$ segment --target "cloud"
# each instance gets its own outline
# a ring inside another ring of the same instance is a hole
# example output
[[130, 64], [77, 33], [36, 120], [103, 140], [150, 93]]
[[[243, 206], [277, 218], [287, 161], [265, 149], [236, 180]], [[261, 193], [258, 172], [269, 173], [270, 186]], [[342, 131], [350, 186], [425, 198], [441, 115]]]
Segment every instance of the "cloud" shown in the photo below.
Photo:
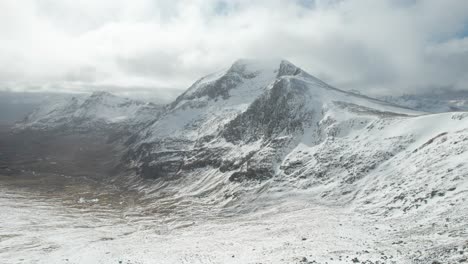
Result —
[[32, 87], [44, 90], [57, 89], [75, 91], [98, 89], [129, 93], [133, 90], [183, 89], [201, 76], [228, 66], [236, 59], [248, 57], [255, 58], [281, 57], [288, 59], [311, 73], [342, 89], [355, 89], [374, 94], [415, 92], [433, 88], [468, 89], [467, 71], [468, 67], [468, 14], [468, 2], [461, 0], [379, 0], [229, 0], [137, 0], [133, 1], [115, 0], [42, 0], [2, 0], [0, 7], [0, 88], [25, 89]]

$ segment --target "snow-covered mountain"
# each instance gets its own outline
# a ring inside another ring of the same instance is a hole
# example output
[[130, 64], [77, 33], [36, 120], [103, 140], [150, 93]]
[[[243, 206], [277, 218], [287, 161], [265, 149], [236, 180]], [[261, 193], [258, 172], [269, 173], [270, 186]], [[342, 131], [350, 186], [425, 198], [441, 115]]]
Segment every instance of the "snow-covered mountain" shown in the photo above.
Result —
[[249, 179], [270, 179], [285, 173], [290, 174], [293, 166], [305, 168], [297, 164], [297, 151], [305, 146], [316, 147], [330, 139], [344, 138], [366, 128], [372, 123], [383, 120], [402, 119], [421, 114], [421, 112], [406, 109], [378, 100], [342, 91], [332, 87], [315, 78], [287, 61], [265, 62], [242, 60], [235, 62], [229, 69], [200, 79], [165, 110], [163, 114], [144, 130], [140, 132], [127, 157], [133, 167], [142, 175], [149, 178], [172, 177], [189, 173], [198, 168], [213, 170], [219, 180], [243, 181]]
[[24, 119], [25, 117], [37, 108], [49, 102], [53, 101], [64, 100], [72, 96], [71, 94], [57, 93], [25, 92], [3, 91], [0, 90], [0, 125], [13, 125], [14, 123]]
[[48, 102], [47, 104], [43, 104], [20, 122], [15, 125], [17, 129], [49, 130], [56, 129], [68, 130], [72, 131], [79, 130], [95, 130], [101, 128], [106, 129], [124, 127], [126, 128], [139, 126], [157, 117], [163, 107], [151, 103], [147, 103], [126, 98], [113, 95], [107, 92], [95, 92], [88, 96], [81, 95]]
[[446, 112], [455, 111], [468, 111], [468, 91], [457, 91], [443, 90], [438, 92], [433, 92], [414, 94], [408, 94], [400, 96], [386, 96], [381, 98], [382, 100], [399, 105], [410, 108], [422, 111], [434, 113]]
[[[333, 88], [286, 61], [268, 63], [240, 60], [227, 70], [200, 79], [165, 110], [161, 116], [138, 134], [124, 160], [138, 175], [156, 180], [150, 188], [161, 189], [173, 199], [189, 196], [223, 205], [239, 205], [240, 211], [257, 208], [263, 204], [275, 204], [279, 197], [305, 196], [317, 203], [332, 205], [352, 203], [358, 212], [409, 221], [407, 233], [416, 232], [420, 225], [427, 225], [427, 219], [450, 219], [450, 236], [432, 244], [444, 258], [458, 259], [447, 247], [463, 245], [463, 235], [466, 229], [466, 214], [459, 213], [468, 211], [466, 203], [468, 159], [468, 113], [427, 114]], [[425, 231], [427, 236], [447, 232], [446, 226], [441, 225]], [[434, 256], [427, 255], [421, 258], [427, 260]]]
[[[91, 129], [95, 120], [110, 126], [123, 120], [136, 120], [140, 125], [126, 143], [126, 152], [121, 161], [123, 166], [134, 174], [125, 181], [146, 194], [146, 199], [159, 198], [157, 203], [182, 206], [184, 199], [193, 203], [210, 205], [210, 211], [230, 208], [231, 212], [250, 212], [293, 197], [312, 203], [334, 207], [347, 205], [352, 211], [361, 213], [373, 221], [385, 221], [400, 226], [399, 231], [389, 229], [387, 239], [402, 239], [395, 242], [401, 255], [401, 263], [411, 260], [415, 263], [431, 263], [435, 259], [450, 260], [454, 263], [464, 259], [466, 254], [453, 249], [466, 247], [468, 173], [468, 113], [456, 112], [429, 114], [334, 88], [287, 61], [267, 61], [239, 60], [227, 69], [201, 78], [173, 102], [160, 111], [144, 104], [116, 98], [106, 94], [95, 94], [82, 101], [75, 99], [47, 110], [41, 110], [30, 116], [24, 126], [44, 129], [73, 123]], [[430, 245], [420, 242], [431, 236]], [[376, 253], [369, 260], [382, 257]]]

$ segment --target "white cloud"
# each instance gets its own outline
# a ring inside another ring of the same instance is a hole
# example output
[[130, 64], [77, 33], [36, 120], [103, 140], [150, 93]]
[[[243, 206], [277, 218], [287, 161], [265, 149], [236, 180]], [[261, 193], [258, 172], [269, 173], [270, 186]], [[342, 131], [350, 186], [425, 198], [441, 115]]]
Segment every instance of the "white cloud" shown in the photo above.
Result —
[[0, 8], [0, 87], [27, 89], [30, 85], [53, 89], [65, 89], [82, 90], [104, 88], [131, 91], [132, 87], [161, 88], [187, 88], [196, 78], [227, 66], [239, 57], [281, 57], [286, 58], [319, 77], [343, 89], [356, 89], [376, 93], [404, 92], [436, 88], [468, 89], [467, 71], [468, 51], [468, 39], [459, 33], [468, 29], [468, 2], [463, 0], [415, 0], [411, 1], [395, 0], [260, 0], [256, 1], [240, 0], [165, 0], [161, 1], [87, 0], [78, 1], [70, 0], [1, 0]]

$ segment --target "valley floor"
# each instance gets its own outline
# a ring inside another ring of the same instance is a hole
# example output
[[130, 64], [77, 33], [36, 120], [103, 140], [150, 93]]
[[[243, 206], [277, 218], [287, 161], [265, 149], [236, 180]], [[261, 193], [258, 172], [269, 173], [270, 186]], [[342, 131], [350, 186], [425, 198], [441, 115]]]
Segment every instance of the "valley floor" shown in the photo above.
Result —
[[164, 212], [151, 210], [151, 205], [138, 203], [139, 196], [88, 180], [61, 176], [48, 175], [24, 176], [0, 176], [0, 263], [187, 263], [461, 263], [468, 258], [467, 237], [452, 236], [442, 219], [434, 223], [424, 219], [386, 218], [358, 213], [352, 206], [325, 206], [312, 203], [302, 196], [280, 199], [274, 207], [266, 207], [249, 213], [229, 217], [218, 216], [208, 208], [185, 206], [179, 210], [176, 205]]

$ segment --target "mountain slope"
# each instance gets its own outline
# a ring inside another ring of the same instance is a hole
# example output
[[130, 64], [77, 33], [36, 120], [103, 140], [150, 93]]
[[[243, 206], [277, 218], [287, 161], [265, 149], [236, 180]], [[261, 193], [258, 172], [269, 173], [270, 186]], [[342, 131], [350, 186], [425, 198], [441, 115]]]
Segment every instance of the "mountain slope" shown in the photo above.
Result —
[[113, 128], [111, 129], [127, 128], [140, 125], [157, 117], [162, 108], [151, 103], [147, 103], [116, 96], [106, 92], [95, 92], [88, 97], [84, 96], [74, 97], [44, 104], [16, 125], [16, 129], [31, 129], [40, 130], [63, 129], [72, 131], [77, 130], [91, 131], [99, 128], [104, 129]]

